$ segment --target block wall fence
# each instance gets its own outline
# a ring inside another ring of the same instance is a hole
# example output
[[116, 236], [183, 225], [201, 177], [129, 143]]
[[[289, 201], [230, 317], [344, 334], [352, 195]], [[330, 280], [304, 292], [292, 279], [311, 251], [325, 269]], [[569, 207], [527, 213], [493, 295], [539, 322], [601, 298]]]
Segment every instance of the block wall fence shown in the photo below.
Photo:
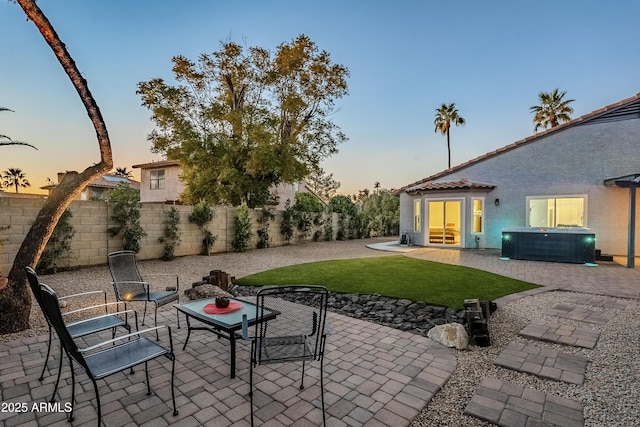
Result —
[[[113, 226], [111, 206], [103, 201], [74, 201], [69, 207], [72, 213], [71, 224], [76, 231], [71, 244], [73, 253], [70, 259], [60, 261], [59, 265], [72, 267], [107, 264], [107, 253], [122, 249], [122, 240], [119, 236], [111, 237], [106, 229]], [[0, 273], [7, 276], [18, 250], [44, 202], [44, 198], [38, 197], [24, 198], [0, 197]], [[141, 249], [138, 255], [139, 259], [158, 259], [162, 255], [164, 244], [158, 241], [165, 229], [167, 217], [165, 213], [173, 206], [158, 204], [143, 204], [141, 208], [141, 225], [148, 235], [142, 238], [140, 243]], [[214, 219], [208, 225], [208, 229], [217, 237], [211, 253], [232, 251], [232, 243], [234, 236], [235, 207], [214, 206]], [[188, 217], [193, 210], [193, 206], [175, 205], [180, 214], [180, 221], [178, 225], [181, 241], [174, 251], [176, 256], [195, 255], [200, 253], [202, 246], [202, 234], [196, 225], [189, 222]], [[288, 244], [280, 232], [283, 211], [275, 211], [276, 218], [269, 225], [269, 246], [274, 247]], [[261, 214], [260, 210], [250, 210], [253, 234], [248, 248], [256, 248], [258, 224], [257, 220]], [[289, 244], [299, 243], [304, 237], [298, 235], [298, 230], [294, 228], [294, 235]], [[332, 214], [331, 219], [335, 236], [338, 226], [338, 214]], [[310, 236], [317, 230], [323, 233], [323, 226], [316, 226]]]

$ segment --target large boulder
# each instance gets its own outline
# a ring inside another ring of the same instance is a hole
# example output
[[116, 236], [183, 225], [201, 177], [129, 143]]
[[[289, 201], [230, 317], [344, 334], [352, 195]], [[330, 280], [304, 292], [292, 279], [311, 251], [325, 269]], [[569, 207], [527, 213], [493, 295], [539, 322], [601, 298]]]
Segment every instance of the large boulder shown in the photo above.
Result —
[[233, 295], [217, 286], [209, 284], [205, 284], [196, 286], [191, 289], [189, 289], [184, 292], [185, 296], [191, 300], [195, 300], [207, 298], [222, 297], [233, 297]]
[[449, 324], [437, 325], [428, 331], [428, 338], [450, 348], [456, 347], [454, 348], [461, 350], [467, 348], [469, 341], [468, 335], [464, 326], [458, 323], [447, 323]]

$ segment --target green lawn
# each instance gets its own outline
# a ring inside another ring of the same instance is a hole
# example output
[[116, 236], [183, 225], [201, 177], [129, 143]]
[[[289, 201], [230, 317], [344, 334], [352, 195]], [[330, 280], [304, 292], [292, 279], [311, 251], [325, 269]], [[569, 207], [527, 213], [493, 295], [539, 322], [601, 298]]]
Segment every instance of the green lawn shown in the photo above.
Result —
[[463, 299], [476, 298], [483, 300], [492, 300], [510, 294], [539, 287], [530, 283], [471, 268], [438, 263], [399, 256], [328, 261], [303, 264], [275, 269], [241, 278], [236, 282], [241, 285], [255, 286], [296, 284], [323, 285], [332, 291], [340, 293], [377, 294], [397, 298], [404, 298], [436, 305], [463, 308]]

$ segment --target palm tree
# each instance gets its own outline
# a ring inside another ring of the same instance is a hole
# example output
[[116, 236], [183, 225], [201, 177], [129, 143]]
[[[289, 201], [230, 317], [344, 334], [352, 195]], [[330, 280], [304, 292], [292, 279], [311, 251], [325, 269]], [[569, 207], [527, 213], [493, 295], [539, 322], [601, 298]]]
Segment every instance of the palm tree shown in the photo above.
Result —
[[376, 192], [376, 194], [378, 194], [380, 186], [380, 182], [376, 181], [374, 184], [374, 188]]
[[[30, 144], [23, 142], [18, 141], [14, 141], [9, 137], [5, 135], [0, 134], [0, 139], [5, 139], [9, 141], [0, 141], [0, 146], [15, 145], [23, 145], [31, 147], [37, 150], [38, 149], [34, 146]], [[13, 112], [14, 111], [10, 109], [5, 107], [0, 107], [0, 111], [9, 111]]]
[[27, 188], [31, 185], [25, 176], [22, 170], [18, 168], [10, 168], [2, 173], [2, 177], [3, 185], [7, 187], [14, 186], [15, 188], [15, 192], [18, 193], [19, 187]]
[[116, 167], [116, 172], [113, 173], [114, 176], [117, 176], [125, 178], [133, 178], [133, 174], [132, 172], [127, 170], [127, 167]]
[[440, 108], [436, 109], [436, 114], [434, 122], [435, 127], [435, 131], [447, 136], [448, 160], [448, 168], [451, 168], [450, 132], [450, 127], [452, 123], [457, 126], [460, 125], [464, 125], [466, 122], [464, 118], [460, 116], [458, 111], [455, 107], [455, 103], [447, 104], [443, 103]]
[[558, 87], [552, 92], [541, 92], [538, 96], [540, 105], [530, 107], [530, 111], [535, 114], [533, 121], [535, 123], [534, 132], [537, 132], [540, 128], [544, 129], [556, 127], [561, 123], [566, 122], [571, 120], [570, 114], [573, 114], [573, 108], [569, 106], [573, 99], [567, 100], [563, 99], [566, 94], [566, 91], [559, 92]]

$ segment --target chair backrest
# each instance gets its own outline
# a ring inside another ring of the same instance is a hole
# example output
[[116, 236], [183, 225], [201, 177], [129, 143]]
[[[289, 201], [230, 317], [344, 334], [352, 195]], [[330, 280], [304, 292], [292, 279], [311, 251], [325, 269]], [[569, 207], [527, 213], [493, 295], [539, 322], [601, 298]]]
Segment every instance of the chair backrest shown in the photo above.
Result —
[[55, 291], [45, 284], [40, 284], [40, 294], [42, 301], [42, 306], [45, 316], [55, 330], [66, 353], [86, 369], [88, 368], [83, 356], [78, 350], [78, 348], [67, 328], [60, 309], [58, 297]]
[[257, 313], [256, 318], [260, 319], [262, 315], [268, 316], [270, 310], [280, 312], [275, 319], [257, 322], [255, 326], [255, 337], [266, 339], [280, 337], [304, 336], [312, 353], [309, 358], [314, 359], [320, 359], [324, 351], [326, 315], [328, 296], [328, 290], [322, 286], [315, 286], [298, 285], [294, 286], [274, 287], [261, 288], [257, 294]]
[[25, 269], [30, 288], [36, 300], [42, 311], [45, 316], [46, 321], [50, 324], [49, 320], [44, 312], [43, 300], [41, 294], [39, 279], [37, 273], [32, 268], [27, 266]]
[[108, 263], [116, 296], [118, 300], [127, 300], [126, 295], [137, 295], [144, 294], [146, 290], [143, 284], [143, 280], [138, 269], [134, 251], [125, 250], [115, 252], [108, 254]]

